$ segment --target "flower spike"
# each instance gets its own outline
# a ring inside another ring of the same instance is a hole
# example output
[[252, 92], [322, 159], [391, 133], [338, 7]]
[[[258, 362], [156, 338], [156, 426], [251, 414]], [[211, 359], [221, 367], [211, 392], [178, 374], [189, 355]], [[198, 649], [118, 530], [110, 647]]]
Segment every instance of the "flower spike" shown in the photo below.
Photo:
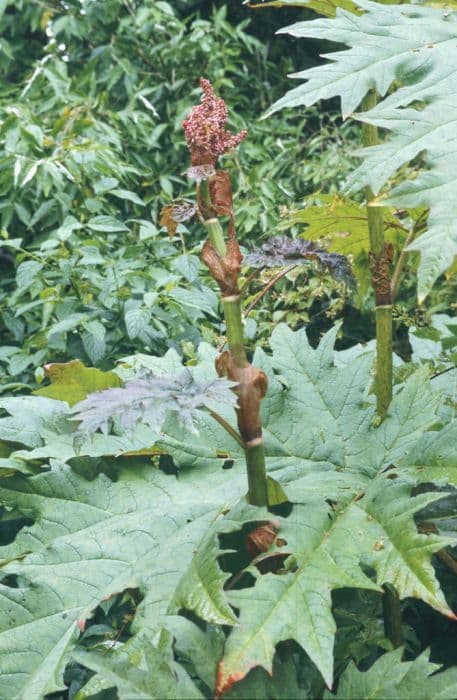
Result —
[[192, 166], [191, 170], [200, 168], [203, 166], [215, 168], [218, 157], [238, 145], [247, 136], [247, 130], [243, 129], [240, 133], [234, 135], [225, 129], [228, 113], [227, 107], [223, 99], [217, 96], [210, 81], [204, 78], [200, 78], [200, 86], [203, 92], [200, 104], [194, 107], [183, 123], [186, 140], [191, 153]]

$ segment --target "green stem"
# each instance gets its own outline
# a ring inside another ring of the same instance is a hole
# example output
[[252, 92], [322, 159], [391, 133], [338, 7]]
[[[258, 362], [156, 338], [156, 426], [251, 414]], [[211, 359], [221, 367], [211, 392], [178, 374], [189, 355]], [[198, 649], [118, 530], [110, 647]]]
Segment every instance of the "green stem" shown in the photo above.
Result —
[[[373, 283], [376, 300], [376, 369], [375, 388], [378, 414], [383, 421], [386, 416], [392, 397], [393, 372], [392, 351], [392, 301], [390, 292], [380, 303], [377, 281], [373, 276]], [[384, 587], [383, 604], [383, 612], [385, 633], [395, 648], [403, 644], [402, 620], [399, 596], [393, 586], [387, 583]], [[378, 262], [385, 251], [383, 212], [381, 207], [371, 207], [367, 205], [375, 196], [369, 185], [366, 190], [368, 227], [371, 253]], [[379, 142], [377, 127], [363, 122], [362, 131], [363, 146], [367, 147], [376, 146]], [[377, 100], [376, 90], [371, 89], [362, 102], [363, 111], [367, 111], [376, 106]]]
[[246, 444], [245, 451], [245, 456], [248, 478], [248, 500], [252, 505], [263, 506], [268, 506], [268, 491], [266, 470], [265, 455], [263, 439], [260, 437]]
[[248, 362], [244, 346], [244, 331], [242, 319], [241, 300], [240, 295], [222, 298], [227, 333], [227, 338], [229, 349], [236, 367], [241, 369], [248, 366]]
[[[252, 505], [263, 506], [268, 505], [267, 481], [264, 446], [263, 439], [260, 437], [242, 444], [244, 445], [248, 482], [248, 500]], [[236, 369], [243, 369], [249, 367], [249, 363], [244, 346], [244, 330], [243, 326], [241, 300], [240, 295], [233, 295], [222, 298], [229, 351]], [[218, 219], [214, 218], [203, 221], [208, 233], [209, 240], [221, 257], [226, 255], [226, 247], [222, 229]], [[206, 181], [200, 184], [200, 195], [205, 202], [208, 195]]]
[[[263, 506], [268, 505], [267, 479], [264, 445], [262, 436], [245, 443], [245, 456], [248, 480], [248, 500], [252, 505]], [[244, 347], [244, 333], [242, 319], [241, 300], [240, 296], [222, 297], [227, 333], [228, 348], [235, 366], [240, 369], [247, 368], [249, 364]]]
[[221, 257], [225, 256], [226, 252], [226, 247], [222, 228], [219, 220], [215, 218], [214, 218], [203, 221], [208, 233], [208, 236], [212, 244]]
[[[385, 302], [381, 304], [376, 299], [376, 342], [377, 350], [375, 387], [378, 413], [382, 421], [386, 416], [392, 398], [392, 305]], [[373, 199], [374, 194], [370, 187], [366, 187], [366, 191], [369, 238], [371, 252], [378, 261], [384, 251], [385, 241], [384, 237], [383, 214], [381, 207], [371, 207], [367, 204]], [[377, 127], [363, 122], [362, 131], [363, 146], [368, 147], [379, 144]], [[371, 89], [364, 99], [362, 105], [364, 111], [371, 109], [377, 104], [376, 91]]]

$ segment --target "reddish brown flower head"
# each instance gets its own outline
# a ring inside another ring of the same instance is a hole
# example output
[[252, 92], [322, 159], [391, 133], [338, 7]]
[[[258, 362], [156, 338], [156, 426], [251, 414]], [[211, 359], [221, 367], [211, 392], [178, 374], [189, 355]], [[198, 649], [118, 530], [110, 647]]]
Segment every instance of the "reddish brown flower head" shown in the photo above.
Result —
[[216, 96], [212, 86], [208, 80], [201, 78], [200, 83], [203, 93], [200, 104], [194, 107], [183, 123], [187, 143], [191, 152], [192, 166], [210, 166], [211, 171], [216, 164], [218, 157], [228, 150], [237, 146], [247, 135], [246, 129], [235, 135], [225, 129], [228, 114], [227, 107], [223, 99]]

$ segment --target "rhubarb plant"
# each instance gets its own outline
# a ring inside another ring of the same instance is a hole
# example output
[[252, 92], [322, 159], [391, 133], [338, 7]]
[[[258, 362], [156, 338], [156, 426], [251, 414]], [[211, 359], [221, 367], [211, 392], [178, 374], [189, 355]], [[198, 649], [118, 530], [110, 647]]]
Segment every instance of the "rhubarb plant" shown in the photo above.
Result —
[[[237, 240], [229, 171], [218, 163], [226, 151], [241, 145], [248, 134], [226, 132], [227, 106], [204, 78], [202, 100], [183, 123], [192, 158], [188, 174], [196, 183], [196, 204], [189, 208], [205, 233], [201, 256], [220, 292], [227, 334], [220, 349], [202, 343], [195, 363], [188, 367], [173, 349], [161, 358], [145, 355], [127, 356], [110, 373], [84, 369], [80, 363], [46, 366], [50, 384], [35, 395], [0, 399], [0, 477], [1, 525], [9, 530], [9, 542], [0, 548], [0, 697], [10, 700], [61, 697], [69, 678], [79, 678], [75, 699], [274, 698], [372, 697], [388, 667], [392, 677], [382, 687], [402, 697], [455, 697], [455, 672], [441, 672], [424, 654], [413, 661], [401, 661], [401, 650], [382, 654], [393, 645], [379, 627], [370, 633], [367, 606], [358, 615], [363, 660], [375, 664], [363, 671], [348, 663], [355, 654], [344, 651], [343, 618], [353, 613], [361, 596], [372, 603], [375, 626], [380, 619], [382, 600], [394, 589], [402, 601], [419, 600], [452, 622], [457, 618], [435, 571], [435, 555], [454, 561], [449, 549], [456, 541], [450, 522], [435, 515], [457, 484], [457, 427], [445, 393], [435, 389], [425, 366], [394, 387], [392, 402], [380, 424], [372, 383], [373, 354], [361, 347], [350, 355], [334, 350], [339, 327], [335, 325], [313, 348], [304, 328], [294, 332], [280, 323], [272, 333], [268, 352], [258, 347], [250, 358], [244, 344], [242, 267], [319, 264], [347, 277], [349, 261], [310, 242], [275, 237], [244, 257]], [[99, 622], [125, 595], [137, 601], [116, 633]], [[168, 221], [183, 214], [181, 204], [164, 213]]]

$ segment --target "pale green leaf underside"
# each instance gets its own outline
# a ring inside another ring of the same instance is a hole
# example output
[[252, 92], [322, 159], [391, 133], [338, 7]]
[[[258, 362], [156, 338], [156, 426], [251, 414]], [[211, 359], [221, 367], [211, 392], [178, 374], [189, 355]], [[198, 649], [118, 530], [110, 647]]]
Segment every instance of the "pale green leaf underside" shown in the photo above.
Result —
[[[11, 544], [0, 549], [4, 573], [21, 576], [21, 589], [1, 588], [6, 603], [0, 607], [0, 698], [32, 698], [36, 688], [46, 693], [62, 688], [62, 671], [82, 623], [105, 596], [136, 586], [145, 594], [135, 620], [135, 630], [154, 635], [166, 624], [167, 612], [175, 615], [182, 606], [213, 623], [234, 624], [222, 666], [226, 678], [232, 673], [242, 677], [254, 663], [271, 667], [275, 646], [280, 640], [295, 637], [306, 650], [329, 683], [332, 675], [332, 650], [335, 625], [331, 612], [331, 590], [342, 585], [373, 588], [388, 580], [398, 587], [401, 596], [419, 597], [437, 609], [449, 614], [430, 562], [432, 553], [448, 542], [435, 536], [418, 535], [414, 526], [414, 513], [437, 497], [437, 494], [410, 499], [409, 494], [414, 484], [428, 479], [431, 468], [439, 466], [439, 481], [455, 481], [456, 459], [450, 460], [447, 475], [435, 433], [428, 431], [436, 422], [439, 399], [432, 391], [424, 373], [414, 373], [395, 398], [386, 421], [376, 430], [372, 426], [374, 408], [368, 394], [372, 355], [363, 354], [341, 367], [333, 363], [334, 328], [315, 350], [309, 345], [304, 331], [293, 333], [283, 325], [276, 328], [271, 341], [272, 356], [258, 352], [255, 361], [269, 376], [270, 390], [262, 405], [269, 474], [280, 482], [295, 509], [280, 524], [298, 566], [297, 573], [261, 577], [253, 588], [237, 593], [243, 628], [239, 627], [223, 590], [225, 578], [214, 559], [218, 556], [217, 534], [240, 528], [243, 522], [266, 518], [248, 509], [234, 510], [234, 505], [248, 489], [239, 445], [210, 416], [203, 418], [199, 437], [186, 432], [170, 418], [159, 447], [167, 449], [180, 469], [179, 479], [153, 468], [146, 458], [125, 458], [117, 463], [117, 481], [101, 475], [91, 482], [61, 464], [59, 439], [63, 434], [72, 444], [64, 403], [38, 397], [11, 399], [8, 427], [16, 441], [25, 417], [29, 455], [37, 450], [37, 440], [46, 425], [48, 456], [60, 460], [58, 468], [30, 478], [19, 475], [1, 482], [0, 500], [6, 507], [14, 507], [34, 522], [22, 529]], [[213, 352], [203, 346], [196, 378], [214, 373]], [[364, 561], [377, 572], [377, 583], [367, 578], [359, 565]], [[165, 372], [176, 360], [173, 355], [154, 362]], [[421, 478], [424, 463], [417, 463], [422, 445], [426, 456], [427, 479]], [[383, 470], [397, 464], [397, 479], [387, 479]], [[233, 409], [221, 406], [220, 413], [234, 423]], [[226, 460], [233, 460], [233, 468], [223, 470]], [[135, 447], [135, 436], [129, 438], [129, 450]], [[39, 650], [29, 641], [40, 638]], [[337, 504], [334, 512], [327, 500], [332, 499]]]
[[[285, 539], [298, 567], [293, 573], [276, 576], [261, 576], [254, 587], [232, 593], [229, 598], [240, 611], [240, 626], [234, 628], [226, 644], [224, 659], [221, 663], [219, 681], [222, 687], [242, 669], [245, 673], [253, 666], [260, 665], [270, 670], [275, 646], [278, 642], [293, 638], [302, 646], [321, 672], [328, 686], [333, 682], [333, 640], [336, 628], [332, 614], [331, 591], [340, 588], [361, 588], [378, 590], [383, 582], [392, 582], [403, 597], [409, 596], [422, 599], [449, 615], [449, 609], [437, 583], [430, 560], [431, 554], [443, 547], [443, 539], [418, 534], [413, 519], [414, 513], [429, 502], [440, 498], [436, 494], [414, 499], [410, 498], [411, 485], [400, 480], [391, 486], [386, 478], [378, 477], [371, 484], [365, 497], [353, 501], [334, 515], [322, 501], [311, 501], [295, 506], [291, 516], [282, 521], [278, 536]], [[376, 569], [378, 586], [362, 572], [361, 562]]]
[[[314, 561], [308, 558], [304, 567], [296, 574], [280, 577], [261, 577], [254, 588], [231, 595], [231, 600], [241, 611], [241, 627], [235, 627], [228, 640], [219, 680], [222, 686], [259, 663], [270, 670], [275, 646], [280, 641], [292, 637], [298, 640], [329, 682], [331, 677], [334, 623], [331, 611], [330, 589], [339, 585], [369, 587], [373, 585], [363, 574], [359, 565], [362, 558], [377, 570], [379, 584], [393, 581], [403, 595], [421, 598], [448, 615], [449, 610], [438, 586], [430, 561], [432, 553], [443, 546], [443, 540], [417, 534], [413, 514], [437, 495], [424, 496], [424, 501], [410, 498], [412, 482], [390, 480], [380, 475], [380, 469], [401, 461], [408, 465], [408, 454], [414, 447], [418, 452], [436, 433], [425, 432], [436, 420], [437, 401], [421, 372], [412, 378], [394, 400], [386, 422], [375, 431], [370, 425], [375, 411], [364, 403], [372, 358], [367, 354], [340, 368], [333, 366], [334, 330], [329, 333], [315, 351], [310, 347], [304, 331], [294, 333], [282, 326], [276, 329], [271, 340], [272, 359], [259, 352], [254, 360], [269, 374], [270, 389], [262, 408], [268, 452], [267, 461], [271, 474], [283, 484], [290, 500], [298, 504], [313, 495], [317, 499], [307, 507], [303, 522], [294, 522], [295, 514], [282, 523], [284, 538], [292, 545], [294, 532], [304, 532], [304, 541], [291, 549], [298, 559], [301, 547], [310, 546], [318, 532]], [[203, 428], [198, 441], [177, 445], [170, 435], [162, 441], [181, 464], [197, 463], [197, 451], [205, 460], [211, 461], [209, 446], [214, 436]], [[333, 541], [328, 532], [329, 513], [325, 497], [332, 497], [349, 506], [334, 520], [334, 538], [344, 537], [329, 558], [326, 549]], [[346, 553], [341, 565], [329, 564], [329, 559], [337, 559], [339, 550]], [[406, 473], [421, 482], [421, 470], [407, 469]], [[438, 447], [436, 443], [427, 450], [431, 460]], [[354, 548], [349, 547], [348, 532], [355, 538]], [[230, 452], [236, 464], [241, 461], [235, 452]], [[193, 608], [190, 597], [181, 604]], [[274, 377], [273, 366], [279, 374], [281, 383]], [[450, 464], [448, 479], [453, 477], [454, 470]]]
[[[118, 700], [196, 700], [204, 697], [187, 675], [174, 661], [171, 636], [165, 633], [154, 647], [146, 635], [139, 635], [119, 650], [110, 653], [106, 650], [99, 652], [76, 652], [75, 659], [95, 672], [97, 682], [103, 681], [106, 687], [116, 687]], [[93, 687], [94, 678], [91, 683]]]
[[146, 594], [137, 616], [137, 627], [156, 629], [167, 610], [175, 586], [192, 558], [192, 552], [224, 502], [224, 489], [216, 489], [217, 497], [212, 493], [210, 475], [194, 490], [193, 486], [166, 476], [148, 467], [141, 471], [132, 464], [122, 472], [116, 484], [102, 476], [90, 483], [67, 468], [61, 472], [47, 473], [31, 479], [11, 478], [0, 491], [0, 500], [6, 505], [13, 505], [36, 520], [32, 528], [24, 528], [11, 546], [0, 549], [0, 555], [12, 561], [3, 568], [4, 574], [19, 573], [31, 586], [18, 590], [4, 587], [1, 593], [11, 602], [1, 606], [0, 657], [0, 698], [40, 698], [40, 693], [34, 694], [39, 678], [47, 692], [63, 688], [61, 674], [68, 656], [69, 644], [77, 634], [76, 621], [83, 622], [104, 597], [131, 587], [138, 587]]
[[[407, 180], [393, 189], [387, 202], [400, 207], [430, 207], [429, 229], [409, 247], [422, 253], [417, 282], [419, 299], [423, 299], [429, 292], [436, 278], [450, 267], [457, 253], [457, 208], [454, 192], [456, 175], [457, 131], [457, 101], [455, 95], [457, 55], [457, 14], [430, 7], [403, 5], [383, 5], [366, 0], [360, 0], [356, 3], [365, 11], [360, 15], [338, 9], [336, 18], [300, 22], [281, 30], [294, 36], [330, 40], [349, 48], [326, 55], [328, 64], [296, 73], [293, 77], [307, 80], [273, 105], [270, 112], [285, 107], [314, 104], [317, 100], [340, 96], [344, 116], [352, 115], [370, 89], [376, 89], [381, 99], [376, 108], [356, 117], [390, 131], [391, 138], [379, 145], [362, 151], [363, 163], [349, 178], [348, 187], [356, 191], [368, 184], [376, 194], [392, 175], [422, 152], [426, 153], [427, 169], [420, 168], [415, 180]], [[409, 106], [420, 101], [426, 106], [418, 109]], [[394, 91], [386, 97], [395, 82]]]
[[436, 674], [439, 665], [429, 662], [427, 651], [413, 661], [401, 662], [403, 649], [398, 649], [384, 655], [374, 663], [368, 671], [362, 672], [358, 670], [352, 662], [341, 677], [336, 694], [325, 693], [324, 700], [352, 700], [356, 697], [383, 700], [387, 697], [391, 700], [454, 700], [457, 694], [457, 669], [452, 669]]

